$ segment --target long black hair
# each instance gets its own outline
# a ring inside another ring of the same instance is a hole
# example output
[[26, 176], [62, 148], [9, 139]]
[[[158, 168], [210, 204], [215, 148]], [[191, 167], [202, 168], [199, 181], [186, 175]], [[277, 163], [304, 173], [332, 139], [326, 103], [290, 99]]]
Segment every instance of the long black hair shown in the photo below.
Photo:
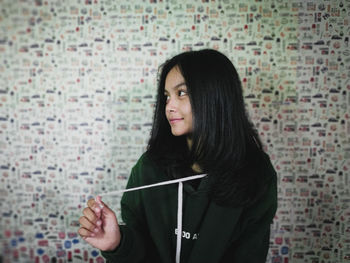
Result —
[[[157, 98], [151, 135], [148, 146], [148, 152], [159, 162], [165, 166], [174, 166], [174, 163], [189, 167], [196, 162], [204, 172], [208, 174], [212, 182], [211, 198], [219, 204], [226, 205], [241, 205], [248, 204], [254, 201], [258, 195], [261, 173], [259, 173], [259, 161], [262, 157], [262, 145], [258, 135], [249, 119], [245, 108], [241, 83], [237, 71], [229, 59], [220, 52], [209, 49], [197, 51], [191, 51], [179, 54], [164, 63], [160, 69]], [[166, 99], [164, 95], [165, 81], [168, 73], [173, 67], [177, 67], [184, 78], [192, 109], [193, 131], [190, 136], [192, 140], [192, 148], [188, 149], [185, 136], [173, 136], [165, 114]]]

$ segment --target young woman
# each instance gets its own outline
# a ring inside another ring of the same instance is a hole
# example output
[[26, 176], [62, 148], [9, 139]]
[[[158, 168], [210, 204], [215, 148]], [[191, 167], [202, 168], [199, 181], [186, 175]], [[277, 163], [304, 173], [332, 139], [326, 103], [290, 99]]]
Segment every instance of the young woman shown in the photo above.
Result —
[[99, 198], [89, 201], [80, 220], [81, 227], [78, 232], [89, 243], [100, 250], [108, 262], [128, 263], [137, 262], [163, 263], [178, 262], [222, 263], [231, 262], [265, 262], [269, 246], [270, 225], [275, 214], [277, 205], [276, 174], [267, 155], [263, 152], [260, 140], [247, 115], [244, 104], [241, 85], [238, 74], [229, 59], [217, 51], [207, 49], [182, 53], [167, 61], [161, 69], [154, 120], [147, 151], [141, 157], [132, 170], [127, 189], [202, 174], [207, 176], [183, 182], [183, 197], [177, 184], [171, 184], [127, 192], [123, 194], [121, 202], [122, 217], [125, 225], [118, 225], [115, 214]]

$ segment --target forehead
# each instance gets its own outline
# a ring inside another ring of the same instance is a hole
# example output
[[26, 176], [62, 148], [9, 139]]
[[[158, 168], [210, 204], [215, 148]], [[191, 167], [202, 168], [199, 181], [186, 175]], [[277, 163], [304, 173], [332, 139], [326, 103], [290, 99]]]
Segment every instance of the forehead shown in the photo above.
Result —
[[178, 67], [176, 66], [169, 71], [169, 72], [166, 77], [165, 84], [165, 90], [177, 89], [179, 84], [184, 84], [185, 82], [185, 81]]

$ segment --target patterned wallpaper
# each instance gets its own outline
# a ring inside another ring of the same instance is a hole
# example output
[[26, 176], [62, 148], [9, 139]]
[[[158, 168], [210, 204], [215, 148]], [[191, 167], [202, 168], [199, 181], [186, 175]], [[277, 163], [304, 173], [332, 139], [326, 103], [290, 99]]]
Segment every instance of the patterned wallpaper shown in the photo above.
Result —
[[[131, 168], [145, 148], [151, 126], [158, 67], [165, 59], [185, 50], [195, 50], [207, 47], [217, 49], [226, 54], [237, 67], [243, 83], [247, 107], [278, 173], [279, 185], [279, 207], [271, 231], [270, 249], [267, 262], [305, 262], [309, 263], [350, 262], [350, 202], [349, 180], [350, 158], [350, 50], [349, 46], [350, 24], [350, 0], [186, 0], [113, 1], [109, 0], [34, 0], [0, 0], [0, 243], [0, 262], [104, 262], [99, 253], [77, 236], [78, 220], [87, 200], [98, 193], [124, 188]], [[104, 198], [118, 213], [120, 196]]]

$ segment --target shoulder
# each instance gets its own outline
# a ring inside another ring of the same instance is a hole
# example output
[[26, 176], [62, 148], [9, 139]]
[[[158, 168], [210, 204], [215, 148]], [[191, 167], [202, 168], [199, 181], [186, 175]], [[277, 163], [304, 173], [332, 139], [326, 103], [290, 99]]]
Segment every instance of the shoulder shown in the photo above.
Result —
[[277, 175], [275, 170], [271, 162], [269, 155], [264, 152], [262, 154], [261, 161], [259, 166], [261, 181], [260, 179], [261, 189], [261, 193], [254, 203], [251, 206], [247, 207], [248, 213], [255, 217], [259, 217], [267, 213], [274, 215], [276, 211], [277, 207]]
[[276, 173], [273, 166], [271, 162], [271, 160], [269, 156], [266, 152], [263, 152], [261, 153], [262, 157], [262, 163], [265, 164], [267, 170], [273, 174], [277, 174]]
[[261, 162], [259, 167], [261, 172], [262, 181], [262, 185], [265, 187], [267, 194], [271, 194], [274, 196], [276, 196], [275, 192], [277, 191], [277, 174], [272, 163], [270, 158], [268, 154], [264, 152], [262, 152]]
[[271, 195], [277, 199], [277, 174], [272, 163], [268, 154], [264, 153], [263, 154], [263, 158], [264, 158], [263, 162], [263, 166], [262, 166], [264, 170], [263, 169], [264, 177], [264, 183], [267, 187], [268, 191], [266, 192], [270, 192]]
[[148, 152], [146, 152], [142, 154], [132, 169], [135, 170], [141, 170], [148, 169], [155, 170], [160, 169], [159, 165], [157, 165], [157, 163], [151, 156]]
[[141, 185], [153, 183], [163, 180], [164, 180], [165, 174], [163, 170], [160, 165], [158, 165], [156, 160], [152, 158], [150, 154], [148, 152], [144, 152], [140, 157], [134, 166], [133, 166], [129, 180], [133, 185]]

